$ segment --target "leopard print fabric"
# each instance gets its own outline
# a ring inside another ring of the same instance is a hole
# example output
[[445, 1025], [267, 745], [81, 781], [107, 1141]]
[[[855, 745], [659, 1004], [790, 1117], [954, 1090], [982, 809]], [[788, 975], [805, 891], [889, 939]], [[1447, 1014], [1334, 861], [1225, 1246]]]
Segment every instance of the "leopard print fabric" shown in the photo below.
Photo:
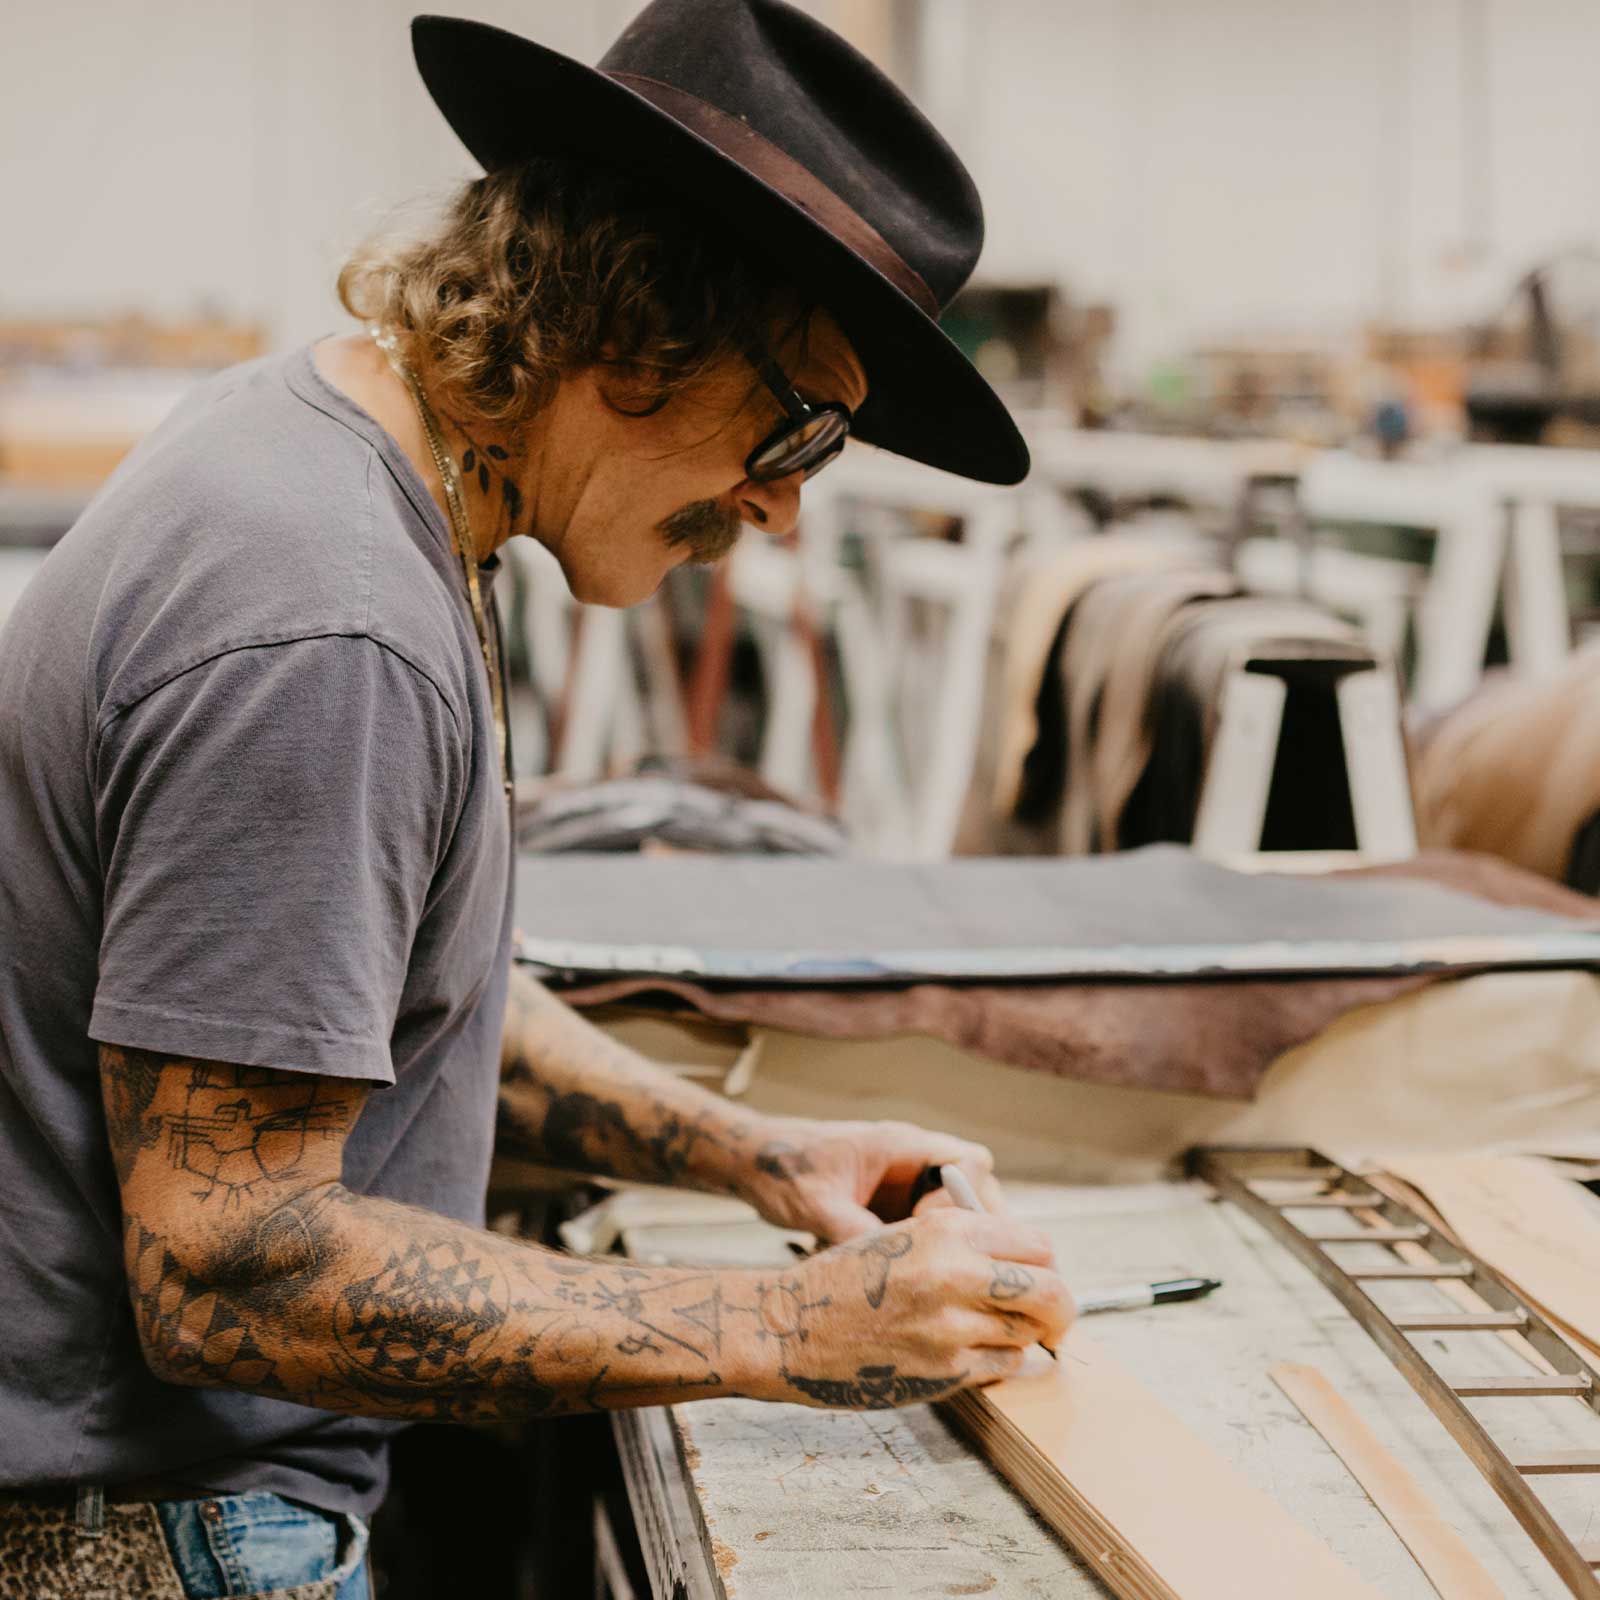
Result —
[[[85, 1537], [78, 1533], [72, 1508], [0, 1499], [0, 1600], [186, 1600], [154, 1508], [150, 1504], [106, 1505], [106, 1529], [100, 1537]], [[240, 1600], [336, 1600], [336, 1585], [330, 1581], [282, 1589]]]

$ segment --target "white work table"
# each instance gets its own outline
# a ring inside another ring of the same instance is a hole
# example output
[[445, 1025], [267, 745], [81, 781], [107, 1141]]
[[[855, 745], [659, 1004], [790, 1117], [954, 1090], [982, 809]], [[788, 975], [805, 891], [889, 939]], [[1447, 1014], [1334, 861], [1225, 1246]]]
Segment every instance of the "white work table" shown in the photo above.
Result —
[[[1324, 1289], [1250, 1220], [1197, 1184], [1090, 1189], [1018, 1187], [1012, 1206], [1051, 1230], [1068, 1280], [1087, 1286], [1204, 1271], [1225, 1281], [1209, 1300], [1094, 1318], [1092, 1333], [1217, 1452], [1281, 1503], [1355, 1571], [1391, 1600], [1426, 1600], [1434, 1590], [1353, 1479], [1267, 1376], [1283, 1360], [1317, 1365], [1416, 1478], [1512, 1600], [1566, 1594], [1535, 1548], [1402, 1378]], [[1065, 1600], [1106, 1594], [1100, 1583], [936, 1410], [929, 1408], [853, 1413], [724, 1399], [616, 1416], [630, 1492], [656, 1594], [694, 1600], [829, 1600], [846, 1595], [955, 1596]], [[750, 1260], [761, 1233], [749, 1226], [728, 1230], [721, 1248], [706, 1229], [629, 1229], [633, 1254]], [[1543, 1448], [1594, 1448], [1597, 1419], [1577, 1401], [1548, 1401], [1520, 1408], [1539, 1426]], [[1437, 1335], [1477, 1371], [1526, 1370], [1490, 1336]], [[1544, 1496], [1568, 1528], [1582, 1531], [1591, 1487], [1576, 1479], [1551, 1484]]]

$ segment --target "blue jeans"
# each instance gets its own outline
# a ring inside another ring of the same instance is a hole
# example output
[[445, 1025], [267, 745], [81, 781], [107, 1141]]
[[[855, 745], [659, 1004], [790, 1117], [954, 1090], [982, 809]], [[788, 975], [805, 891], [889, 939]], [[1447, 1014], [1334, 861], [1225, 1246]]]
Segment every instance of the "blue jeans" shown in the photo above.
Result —
[[206, 1499], [158, 1502], [155, 1506], [179, 1578], [188, 1600], [221, 1600], [225, 1597], [257, 1595], [306, 1584], [335, 1580], [337, 1600], [369, 1600], [371, 1589], [366, 1557], [367, 1529], [361, 1518], [337, 1515], [299, 1505], [267, 1491]]

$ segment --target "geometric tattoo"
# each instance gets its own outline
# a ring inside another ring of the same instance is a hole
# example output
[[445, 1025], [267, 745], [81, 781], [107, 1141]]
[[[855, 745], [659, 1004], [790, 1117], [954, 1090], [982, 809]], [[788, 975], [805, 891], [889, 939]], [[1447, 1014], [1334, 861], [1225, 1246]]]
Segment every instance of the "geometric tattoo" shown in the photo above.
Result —
[[343, 1135], [348, 1105], [331, 1091], [323, 1078], [307, 1077], [300, 1100], [289, 1105], [277, 1104], [268, 1114], [254, 1113], [247, 1090], [271, 1086], [281, 1094], [289, 1075], [259, 1069], [198, 1062], [191, 1067], [183, 1114], [160, 1118], [168, 1139], [168, 1157], [173, 1166], [203, 1180], [193, 1194], [204, 1200], [221, 1189], [224, 1209], [240, 1204], [256, 1183], [292, 1176], [313, 1139], [337, 1139]]
[[256, 1342], [245, 1319], [233, 1309], [228, 1296], [193, 1278], [159, 1238], [134, 1218], [128, 1218], [124, 1255], [140, 1339], [145, 1348], [163, 1351], [168, 1376], [176, 1381], [271, 1392], [282, 1387], [276, 1377], [276, 1364]]
[[391, 1252], [379, 1272], [348, 1284], [336, 1300], [334, 1332], [347, 1359], [372, 1377], [425, 1385], [437, 1384], [454, 1372], [471, 1373], [485, 1362], [505, 1321], [506, 1283], [496, 1263], [483, 1251], [466, 1249], [460, 1239], [442, 1238], [424, 1244], [409, 1239], [402, 1255]]

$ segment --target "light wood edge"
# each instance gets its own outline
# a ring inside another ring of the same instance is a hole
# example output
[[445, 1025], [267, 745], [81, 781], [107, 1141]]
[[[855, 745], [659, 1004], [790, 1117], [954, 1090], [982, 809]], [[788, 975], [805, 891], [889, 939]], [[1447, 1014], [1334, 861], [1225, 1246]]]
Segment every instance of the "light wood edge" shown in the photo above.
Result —
[[967, 1389], [941, 1403], [941, 1409], [968, 1434], [980, 1451], [1023, 1496], [1046, 1523], [1069, 1544], [1119, 1600], [1183, 1600], [1087, 1502], [1074, 1495], [1056, 1467], [985, 1400], [981, 1390]]
[[[1009, 1413], [1003, 1401], [1013, 1384], [965, 1390], [939, 1405], [1119, 1600], [1194, 1600], [1198, 1594], [1235, 1600], [1281, 1600], [1280, 1573], [1270, 1560], [1295, 1562], [1301, 1596], [1329, 1600], [1377, 1600], [1378, 1591], [1354, 1573], [1270, 1495], [1252, 1485], [1139, 1382], [1075, 1329], [1069, 1340], [1079, 1359], [1092, 1365], [1083, 1380], [1097, 1385], [1097, 1395], [1122, 1385], [1136, 1414], [1128, 1419], [1150, 1461], [1149, 1495], [1190, 1493], [1195, 1472], [1205, 1476], [1217, 1516], [1231, 1525], [1232, 1537], [1217, 1535], [1213, 1520], [1203, 1550], [1193, 1545], [1165, 1549], [1160, 1570], [1113, 1519], [1117, 1507], [1102, 1508], [1081, 1491], [1050, 1450], [1035, 1443], [1033, 1429]], [[1181, 1442], [1182, 1474], [1173, 1465], [1172, 1449]]]
[[1402, 1541], [1442, 1600], [1505, 1600], [1502, 1591], [1454, 1529], [1450, 1527], [1406, 1468], [1391, 1454], [1318, 1367], [1284, 1362], [1270, 1369], [1268, 1375], [1340, 1459]]

